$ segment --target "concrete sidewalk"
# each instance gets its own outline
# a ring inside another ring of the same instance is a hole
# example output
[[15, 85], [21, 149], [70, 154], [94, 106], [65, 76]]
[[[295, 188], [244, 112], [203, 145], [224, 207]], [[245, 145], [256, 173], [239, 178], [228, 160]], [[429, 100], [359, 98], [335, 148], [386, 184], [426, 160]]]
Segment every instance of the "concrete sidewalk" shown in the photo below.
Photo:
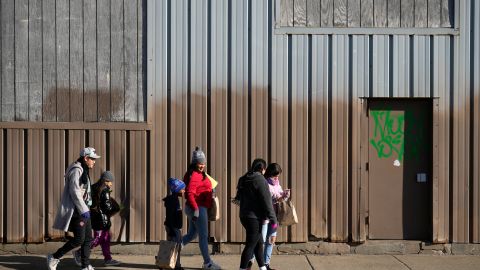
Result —
[[[353, 269], [363, 270], [364, 269], [375, 270], [379, 269], [398, 270], [418, 269], [447, 270], [453, 269], [457, 270], [476, 269], [480, 269], [480, 256], [450, 255], [335, 255], [330, 255], [326, 256], [318, 255], [274, 255], [272, 259], [272, 267], [282, 270], [324, 269], [333, 270], [340, 269], [344, 270]], [[129, 269], [139, 270], [146, 269], [157, 269], [154, 265], [154, 258], [150, 256], [120, 255], [115, 256], [114, 258], [123, 262], [122, 265], [114, 267], [104, 267], [102, 264], [103, 261], [101, 255], [92, 255], [92, 263], [95, 268], [104, 270]], [[46, 260], [44, 256], [34, 255], [2, 255], [0, 258], [0, 269], [33, 270], [41, 270], [46, 269]], [[238, 269], [240, 259], [240, 255], [213, 255], [212, 259], [225, 269]], [[202, 259], [200, 255], [182, 256], [182, 265], [187, 269], [201, 269]], [[71, 256], [66, 256], [59, 265], [58, 270], [77, 270], [80, 268], [75, 265]], [[252, 269], [259, 269], [256, 266]]]

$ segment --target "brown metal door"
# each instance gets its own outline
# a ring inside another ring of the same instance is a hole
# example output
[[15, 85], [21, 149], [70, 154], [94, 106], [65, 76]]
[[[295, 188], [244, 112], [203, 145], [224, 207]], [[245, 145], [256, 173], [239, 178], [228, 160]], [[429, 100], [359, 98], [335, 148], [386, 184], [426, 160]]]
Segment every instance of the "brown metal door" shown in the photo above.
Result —
[[432, 157], [432, 102], [428, 99], [374, 99], [369, 101], [369, 152], [369, 239], [417, 239], [426, 240], [430, 239], [432, 223], [431, 209]]

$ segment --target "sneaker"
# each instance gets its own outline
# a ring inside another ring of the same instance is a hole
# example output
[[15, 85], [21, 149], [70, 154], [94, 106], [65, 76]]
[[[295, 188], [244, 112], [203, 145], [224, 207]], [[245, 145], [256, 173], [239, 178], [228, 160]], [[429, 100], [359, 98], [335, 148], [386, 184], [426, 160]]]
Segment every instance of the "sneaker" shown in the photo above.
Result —
[[47, 268], [50, 270], [56, 270], [58, 263], [59, 265], [60, 259], [58, 259], [54, 258], [52, 254], [48, 254], [47, 257]]
[[81, 266], [81, 254], [80, 250], [76, 250], [72, 251], [72, 254], [75, 262], [77, 266]]
[[211, 262], [207, 264], [203, 264], [203, 268], [202, 269], [214, 270], [221, 269], [221, 267], [212, 261]]
[[90, 265], [88, 265], [88, 266], [81, 269], [82, 270], [94, 270], [94, 268]]
[[111, 260], [105, 260], [104, 263], [105, 266], [115, 266], [121, 264], [121, 262], [117, 260], [113, 259], [109, 259]]
[[277, 270], [275, 269], [270, 267], [269, 264], [265, 264], [267, 270]]

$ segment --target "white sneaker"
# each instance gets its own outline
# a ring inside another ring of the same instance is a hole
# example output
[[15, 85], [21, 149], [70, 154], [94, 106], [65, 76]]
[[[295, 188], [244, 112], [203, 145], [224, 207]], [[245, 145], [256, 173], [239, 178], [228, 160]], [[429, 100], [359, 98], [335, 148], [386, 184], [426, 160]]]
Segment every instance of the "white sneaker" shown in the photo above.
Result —
[[83, 270], [94, 270], [94, 268], [90, 265], [87, 266], [87, 267], [80, 269]]
[[72, 254], [75, 262], [77, 266], [81, 266], [81, 255], [80, 250], [76, 250], [72, 251]]
[[211, 262], [207, 264], [203, 264], [203, 268], [202, 269], [214, 270], [221, 269], [221, 267], [212, 261], [209, 261]]
[[113, 259], [109, 259], [111, 260], [105, 260], [104, 263], [105, 266], [115, 266], [121, 264], [121, 262], [117, 260]]
[[47, 257], [47, 268], [50, 270], [56, 270], [58, 263], [59, 265], [60, 259], [55, 259], [52, 254], [48, 254]]

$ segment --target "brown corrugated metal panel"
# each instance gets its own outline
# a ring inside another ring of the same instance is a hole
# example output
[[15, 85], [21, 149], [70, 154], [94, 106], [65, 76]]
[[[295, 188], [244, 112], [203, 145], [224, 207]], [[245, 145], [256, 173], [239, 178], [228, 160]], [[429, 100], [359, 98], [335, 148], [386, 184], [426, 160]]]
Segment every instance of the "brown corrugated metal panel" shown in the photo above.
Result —
[[455, 97], [453, 101], [453, 117], [454, 121], [453, 126], [453, 199], [453, 237], [451, 240], [458, 243], [465, 243], [469, 241], [469, 214], [470, 210], [469, 197], [469, 152], [470, 147], [469, 143], [470, 115], [470, 96], [469, 92], [470, 74], [468, 71], [470, 60], [470, 24], [469, 26], [471, 5], [470, 1], [461, 1], [460, 6], [460, 27], [461, 35], [454, 37], [454, 87]]
[[309, 151], [308, 144], [308, 102], [309, 58], [308, 60], [309, 45], [308, 36], [292, 36], [292, 65], [291, 124], [291, 153], [290, 157], [291, 167], [290, 178], [291, 187], [285, 186], [292, 189], [292, 201], [295, 205], [299, 222], [290, 228], [291, 234], [290, 241], [297, 242], [304, 242], [308, 241], [308, 228], [309, 198], [307, 194], [309, 189], [308, 166], [308, 155]]
[[438, 243], [444, 243], [449, 242], [450, 220], [449, 199], [450, 189], [449, 185], [450, 165], [450, 105], [450, 76], [451, 68], [450, 57], [445, 57], [445, 55], [450, 55], [451, 51], [450, 44], [450, 37], [439, 36], [441, 37], [434, 37], [434, 47], [433, 68], [434, 96], [439, 98], [435, 102], [433, 117], [434, 117], [434, 131], [433, 136], [437, 138], [437, 147], [433, 148], [433, 201], [433, 242]]
[[80, 155], [80, 150], [86, 147], [88, 147], [85, 143], [85, 131], [83, 130], [68, 130], [68, 153], [67, 162], [72, 162], [78, 159]]
[[220, 210], [221, 217], [219, 221], [210, 223], [210, 235], [214, 236], [216, 241], [223, 242], [227, 241], [228, 218], [227, 211], [227, 206], [231, 203], [228, 199], [228, 191], [227, 158], [227, 126], [228, 117], [227, 110], [227, 106], [228, 102], [227, 97], [227, 33], [227, 2], [222, 0], [215, 0], [211, 2], [212, 18], [212, 34], [211, 50], [216, 53], [211, 55], [211, 92], [210, 97], [211, 113], [210, 144], [209, 148], [210, 172], [219, 183], [216, 192], [220, 202]]
[[332, 87], [335, 91], [332, 91], [332, 157], [332, 178], [331, 182], [332, 206], [331, 234], [330, 236], [332, 241], [346, 241], [348, 238], [348, 176], [349, 165], [348, 154], [349, 145], [348, 138], [349, 134], [348, 119], [348, 104], [349, 100], [348, 91], [348, 36], [339, 36], [333, 36], [332, 47]]
[[[357, 241], [364, 241], [367, 239], [368, 231], [368, 226], [367, 222], [368, 214], [368, 180], [368, 172], [366, 166], [367, 161], [368, 163], [368, 128], [361, 128], [360, 136], [361, 146], [360, 153], [361, 181], [357, 184], [361, 191], [358, 191], [359, 197], [359, 204], [358, 208], [359, 214], [359, 232], [358, 239], [354, 239]], [[367, 115], [368, 111], [368, 104], [366, 100], [363, 100], [362, 107], [362, 116], [360, 119], [360, 127], [368, 127], [368, 119]]]
[[26, 230], [27, 234], [27, 242], [43, 242], [44, 238], [45, 226], [45, 134], [44, 130], [28, 130], [27, 136], [28, 140], [27, 144], [28, 150], [26, 163], [28, 167], [27, 174], [27, 222], [27, 226]]
[[58, 238], [64, 235], [63, 231], [55, 230], [52, 227], [57, 212], [64, 186], [64, 175], [66, 166], [75, 160], [69, 161], [67, 165], [65, 158], [65, 130], [48, 130], [47, 137], [47, 145], [46, 149], [48, 157], [52, 157], [51, 159], [47, 159], [47, 200], [48, 211], [47, 234], [47, 238]]
[[[480, 98], [480, 27], [474, 27], [474, 46], [473, 50], [474, 54], [471, 58], [474, 62], [472, 74], [473, 74], [473, 91], [474, 95], [473, 99], [474, 105], [474, 134], [473, 167], [474, 171], [473, 180], [473, 214], [472, 216], [473, 220], [473, 242], [480, 243], [480, 170], [480, 150], [479, 139], [480, 135], [479, 124], [480, 110], [479, 106]], [[480, 26], [480, 4], [474, 4], [474, 26]]]
[[170, 80], [169, 91], [171, 91], [169, 109], [169, 139], [168, 143], [169, 149], [169, 160], [168, 177], [172, 177], [183, 178], [186, 169], [187, 155], [192, 149], [187, 149], [187, 54], [187, 22], [186, 18], [187, 10], [187, 2], [184, 0], [172, 1], [170, 8], [171, 14], [171, 44], [176, 44], [170, 49], [171, 59], [175, 60], [170, 62]]
[[147, 215], [146, 210], [146, 149], [146, 133], [142, 131], [131, 131], [129, 135], [129, 172], [127, 175], [129, 198], [129, 206], [130, 211], [129, 216], [129, 242], [146, 242], [146, 219]]
[[[125, 205], [126, 193], [126, 131], [115, 130], [117, 131], [110, 131], [109, 136], [109, 148], [107, 153], [104, 153], [105, 157], [108, 153], [109, 160], [108, 169], [113, 173], [115, 180], [113, 183], [113, 191], [111, 196], [119, 203]], [[111, 229], [112, 235], [112, 241], [126, 241], [126, 219], [121, 215], [117, 215], [112, 218], [112, 225]]]
[[4, 242], [3, 241], [4, 231], [3, 233], [4, 228], [3, 226], [5, 217], [4, 216], [4, 203], [3, 205], [4, 199], [3, 200], [4, 192], [4, 186], [5, 182], [4, 175], [4, 145], [4, 129], [0, 129], [0, 181], [0, 194], [1, 198], [0, 201], [0, 241]]
[[251, 24], [256, 26], [251, 28], [251, 36], [253, 45], [251, 51], [251, 100], [250, 106], [251, 114], [250, 124], [251, 128], [251, 132], [250, 136], [251, 140], [250, 151], [251, 153], [250, 160], [257, 158], [267, 158], [268, 134], [268, 124], [267, 120], [268, 110], [268, 52], [267, 44], [268, 36], [268, 16], [266, 16], [268, 7], [268, 1], [251, 1], [251, 17]]
[[[248, 5], [248, 1], [232, 1], [232, 10], [236, 10], [239, 12], [232, 12], [231, 53], [232, 57], [231, 62], [231, 113], [229, 121], [230, 131], [230, 148], [229, 152], [230, 158], [230, 164], [228, 164], [230, 171], [230, 190], [231, 198], [235, 196], [238, 179], [247, 171], [249, 165], [247, 160], [249, 160], [248, 153], [248, 90], [248, 56], [247, 52], [248, 44], [248, 16], [247, 18]], [[230, 226], [229, 236], [229, 241], [236, 242], [244, 242], [244, 231], [242, 226], [239, 221], [239, 207], [232, 203], [229, 203], [230, 219], [228, 222]]]
[[167, 128], [167, 87], [167, 20], [167, 2], [163, 1], [149, 1], [147, 5], [153, 4], [148, 9], [148, 14], [156, 14], [148, 17], [155, 20], [155, 27], [147, 27], [148, 36], [156, 48], [160, 49], [154, 53], [155, 61], [148, 61], [147, 74], [148, 78], [156, 78], [147, 82], [153, 84], [147, 88], [151, 92], [148, 99], [147, 109], [149, 113], [147, 117], [147, 121], [152, 122], [154, 126], [150, 133], [150, 184], [150, 214], [150, 241], [158, 241], [166, 238], [163, 224], [164, 218], [164, 209], [162, 199], [166, 195], [167, 161]]
[[[288, 181], [289, 169], [288, 164], [289, 160], [288, 137], [288, 105], [289, 107], [288, 98], [288, 36], [284, 35], [276, 35], [273, 37], [272, 78], [271, 107], [271, 121], [270, 125], [271, 131], [271, 135], [270, 144], [272, 144], [270, 162], [274, 162], [280, 164], [282, 171], [280, 177], [280, 181], [283, 188], [288, 188]], [[277, 242], [288, 242], [288, 227], [280, 227], [277, 236]]]
[[329, 83], [328, 66], [330, 54], [328, 53], [329, 41], [329, 36], [312, 36], [312, 73], [317, 75], [312, 77], [311, 125], [311, 180], [311, 192], [310, 225], [312, 235], [319, 238], [327, 238], [329, 222], [328, 217], [329, 206], [328, 205], [328, 184], [329, 180], [328, 155], [328, 103]]
[[366, 199], [362, 191], [362, 181], [365, 181], [364, 174], [365, 169], [364, 164], [367, 160], [361, 155], [365, 152], [362, 148], [362, 119], [367, 115], [364, 115], [364, 101], [359, 98], [368, 96], [369, 61], [368, 60], [369, 52], [368, 36], [353, 36], [352, 47], [352, 68], [359, 71], [352, 74], [352, 116], [351, 125], [352, 161], [351, 166], [352, 170], [351, 181], [351, 191], [352, 195], [351, 208], [351, 224], [352, 240], [357, 242], [366, 240], [365, 221], [365, 206], [364, 202]]
[[6, 226], [6, 242], [23, 242], [25, 234], [24, 221], [24, 202], [25, 198], [24, 181], [24, 157], [24, 149], [25, 145], [24, 136], [24, 130], [12, 129], [7, 129], [7, 148], [6, 177], [5, 181], [6, 197], [6, 206], [4, 215], [7, 217]]
[[92, 147], [96, 149], [96, 153], [102, 157], [98, 159], [97, 158], [94, 169], [89, 172], [92, 184], [96, 182], [100, 177], [101, 173], [106, 170], [106, 160], [107, 155], [106, 142], [106, 132], [103, 130], [90, 130], [88, 133], [88, 147]]

